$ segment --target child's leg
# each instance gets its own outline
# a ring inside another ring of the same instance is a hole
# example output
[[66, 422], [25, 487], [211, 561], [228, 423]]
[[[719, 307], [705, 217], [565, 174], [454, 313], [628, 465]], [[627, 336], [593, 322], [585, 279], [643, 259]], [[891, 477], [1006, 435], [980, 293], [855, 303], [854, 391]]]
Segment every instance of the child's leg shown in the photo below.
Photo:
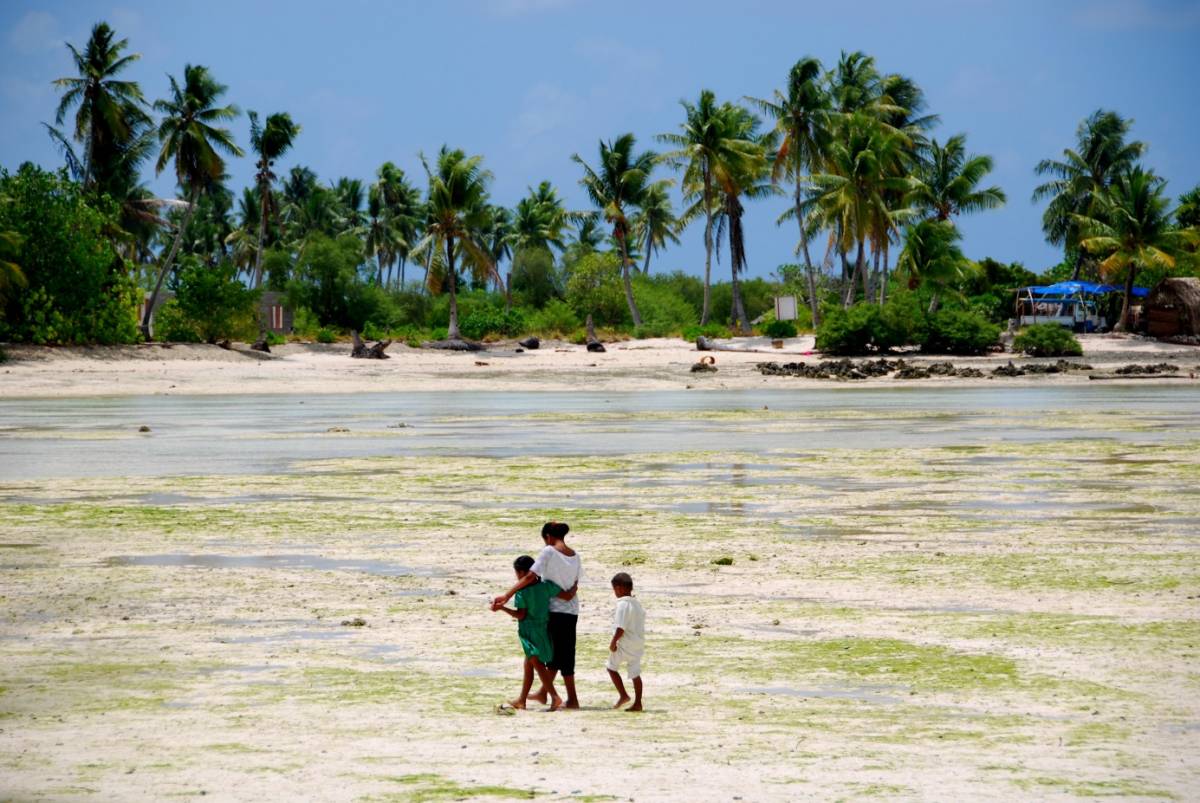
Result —
[[[530, 694], [530, 699], [542, 704], [548, 703], [548, 688], [545, 683], [541, 683], [536, 691]], [[549, 668], [551, 683], [557, 674], [557, 670]]]
[[643, 688], [642, 679], [640, 675], [632, 679], [635, 695], [634, 704], [626, 710], [637, 712], [642, 710], [642, 692]]
[[542, 662], [532, 657], [533, 667], [542, 681], [542, 685], [546, 690], [549, 696], [552, 709], [556, 710], [561, 707], [562, 701], [553, 686], [553, 673]]
[[511, 701], [511, 705], [515, 708], [522, 709], [526, 708], [526, 703], [532, 683], [534, 668], [533, 662], [537, 659], [530, 657], [526, 657], [523, 666], [523, 678], [520, 696], [515, 700]]
[[619, 708], [630, 701], [622, 680], [618, 672], [611, 669], [607, 671], [619, 694], [618, 702], [612, 707]]

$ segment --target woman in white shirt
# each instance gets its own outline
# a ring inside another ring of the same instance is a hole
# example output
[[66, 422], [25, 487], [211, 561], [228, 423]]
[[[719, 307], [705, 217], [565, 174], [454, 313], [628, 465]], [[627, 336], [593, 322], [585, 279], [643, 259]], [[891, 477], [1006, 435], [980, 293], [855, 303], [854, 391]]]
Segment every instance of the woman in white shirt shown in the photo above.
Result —
[[[553, 647], [553, 660], [547, 664], [552, 679], [557, 672], [562, 674], [567, 694], [564, 708], [579, 709], [574, 680], [575, 671], [576, 629], [580, 605], [575, 593], [583, 572], [579, 555], [564, 542], [570, 528], [567, 524], [553, 521], [545, 524], [542, 529], [542, 537], [545, 545], [536, 558], [529, 574], [504, 595], [495, 598], [493, 608], [504, 605], [521, 588], [544, 579], [553, 582], [564, 591], [550, 600], [548, 630]], [[529, 697], [545, 704], [548, 696], [548, 688], [542, 687]]]

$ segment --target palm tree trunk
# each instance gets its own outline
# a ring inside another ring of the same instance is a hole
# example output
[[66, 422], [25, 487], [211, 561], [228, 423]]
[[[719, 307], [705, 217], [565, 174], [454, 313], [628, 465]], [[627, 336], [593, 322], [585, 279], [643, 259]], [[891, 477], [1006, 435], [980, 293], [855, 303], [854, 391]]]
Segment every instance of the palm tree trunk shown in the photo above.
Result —
[[731, 280], [732, 302], [732, 314], [736, 325], [743, 336], [747, 336], [753, 333], [749, 323], [744, 307], [740, 291], [740, 283], [738, 279], [736, 270], [733, 271]]
[[168, 274], [179, 249], [184, 235], [193, 216], [198, 198], [199, 190], [193, 190], [190, 196], [188, 207], [175, 238], [161, 268], [154, 288], [147, 302], [140, 329], [143, 337], [147, 342], [151, 340], [150, 324], [157, 298], [165, 278]]
[[882, 307], [886, 301], [886, 294], [889, 271], [889, 243], [886, 239], [883, 245], [883, 263], [879, 288], [880, 306]]
[[642, 273], [643, 276], [648, 276], [649, 266], [652, 248], [652, 240], [651, 235], [648, 231], [646, 241], [646, 251]]
[[803, 200], [801, 182], [797, 179], [795, 194], [796, 217], [799, 225], [801, 246], [806, 268], [812, 324], [814, 329], [820, 324], [819, 303], [816, 293], [816, 277], [809, 250], [806, 227], [804, 221], [802, 211], [802, 204]]
[[1070, 281], [1078, 281], [1082, 268], [1084, 257], [1084, 253], [1082, 247], [1078, 247], [1077, 255], [1076, 256]]
[[935, 290], [932, 295], [929, 307], [928, 308], [928, 314], [932, 315], [937, 312], [940, 302], [939, 293]]
[[706, 220], [704, 235], [705, 253], [706, 251], [702, 309], [700, 325], [705, 326], [709, 321], [711, 305], [711, 266], [713, 246], [712, 235], [711, 184], [711, 178], [706, 170], [704, 174], [704, 197]]
[[449, 283], [450, 302], [449, 307], [449, 321], [447, 339], [452, 340], [461, 339], [458, 322], [458, 313], [456, 299], [456, 286], [453, 253], [453, 237], [448, 236], [446, 240], [447, 250], [447, 276]]
[[1129, 320], [1131, 312], [1131, 302], [1136, 270], [1136, 266], [1131, 263], [1128, 272], [1125, 283], [1124, 294], [1119, 321], [1113, 329], [1114, 332], [1127, 332], [1131, 327], [1131, 321]]
[[865, 254], [865, 239], [859, 239], [854, 267], [846, 286], [847, 288], [844, 300], [844, 307], [849, 308], [853, 303], [857, 284], [860, 274], [864, 272]]
[[630, 260], [628, 254], [626, 239], [627, 233], [623, 229], [618, 239], [621, 245], [622, 263], [622, 279], [626, 298], [630, 311], [634, 327], [639, 327], [643, 324], [633, 293], [630, 275]]
[[263, 252], [268, 211], [267, 196], [268, 189], [260, 185], [260, 207], [261, 211], [254, 268], [254, 275], [253, 288], [260, 287], [262, 279], [262, 270]]
[[[871, 283], [873, 291], [878, 291], [881, 287], [880, 276], [880, 260], [881, 254], [879, 249], [873, 245], [872, 252], [873, 265], [871, 274], [872, 278]], [[882, 291], [880, 295], [879, 305], [882, 306]], [[874, 292], [870, 295], [875, 296]]]
[[405, 283], [405, 276], [406, 258], [401, 258], [399, 263], [400, 267], [400, 282], [399, 289], [403, 290]]

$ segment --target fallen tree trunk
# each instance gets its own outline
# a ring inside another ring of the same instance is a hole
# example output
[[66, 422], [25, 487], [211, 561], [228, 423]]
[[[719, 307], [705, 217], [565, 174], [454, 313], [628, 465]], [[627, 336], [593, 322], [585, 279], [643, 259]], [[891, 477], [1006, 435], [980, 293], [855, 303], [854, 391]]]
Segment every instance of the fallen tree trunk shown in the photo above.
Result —
[[373, 345], [368, 347], [362, 340], [357, 331], [352, 331], [352, 337], [353, 345], [351, 354], [351, 358], [379, 359], [387, 359], [390, 357], [385, 352], [386, 348], [391, 345], [391, 340], [378, 341]]

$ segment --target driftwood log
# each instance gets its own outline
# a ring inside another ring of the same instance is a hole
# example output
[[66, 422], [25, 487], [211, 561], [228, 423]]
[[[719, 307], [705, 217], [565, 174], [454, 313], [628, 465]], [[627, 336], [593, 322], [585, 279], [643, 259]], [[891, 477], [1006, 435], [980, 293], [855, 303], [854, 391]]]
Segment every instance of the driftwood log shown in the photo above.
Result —
[[486, 350], [482, 344], [462, 339], [446, 339], [448, 340], [430, 341], [422, 342], [422, 348], [472, 352], [481, 351]]
[[535, 336], [531, 336], [519, 341], [519, 345], [524, 348], [530, 350], [536, 350], [540, 348], [540, 339]]
[[352, 331], [352, 337], [353, 345], [351, 354], [351, 358], [386, 359], [390, 358], [385, 352], [386, 348], [391, 344], [392, 340], [382, 340], [369, 347], [362, 341], [357, 331]]
[[258, 338], [250, 347], [251, 350], [267, 353], [270, 353], [270, 349], [265, 332], [261, 331]]

